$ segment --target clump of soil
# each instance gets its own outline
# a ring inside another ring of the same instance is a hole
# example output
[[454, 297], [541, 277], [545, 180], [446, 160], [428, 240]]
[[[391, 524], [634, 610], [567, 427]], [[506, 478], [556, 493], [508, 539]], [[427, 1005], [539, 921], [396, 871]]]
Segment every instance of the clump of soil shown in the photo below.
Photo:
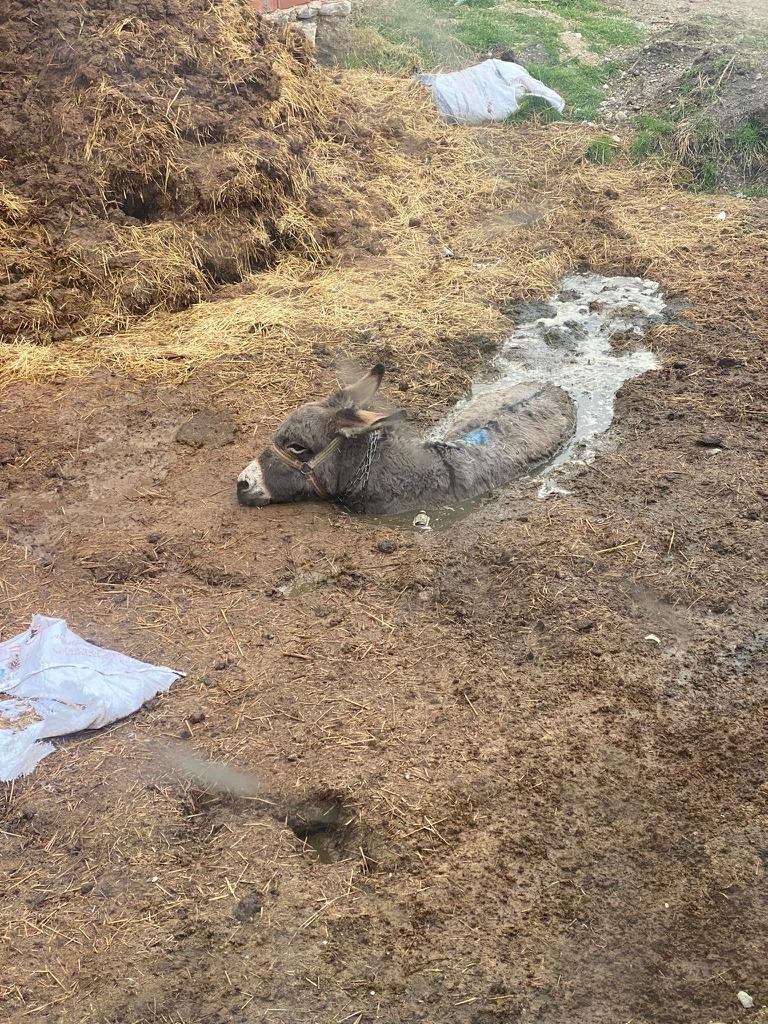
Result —
[[59, 340], [73, 333], [112, 330], [153, 308], [182, 309], [220, 284], [235, 282], [251, 271], [271, 265], [282, 250], [321, 251], [328, 237], [343, 232], [327, 194], [320, 207], [308, 146], [332, 135], [341, 119], [347, 136], [354, 136], [353, 113], [316, 68], [303, 36], [268, 26], [244, 0], [126, 3], [103, 0], [76, 9], [44, 0], [33, 21], [23, 0], [13, 0], [0, 45], [0, 250], [6, 273], [0, 289], [2, 338], [34, 341]]

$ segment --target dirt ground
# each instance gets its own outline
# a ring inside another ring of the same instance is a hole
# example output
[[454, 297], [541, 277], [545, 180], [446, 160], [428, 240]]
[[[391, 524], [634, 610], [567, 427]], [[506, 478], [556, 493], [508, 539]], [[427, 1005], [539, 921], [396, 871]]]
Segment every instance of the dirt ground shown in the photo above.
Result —
[[651, 26], [658, 25], [680, 24], [697, 17], [714, 18], [722, 17], [747, 19], [756, 22], [768, 22], [768, 10], [763, 0], [612, 0], [611, 5], [622, 9], [633, 18]]
[[[235, 476], [267, 440], [286, 395], [248, 385], [261, 357], [236, 354], [196, 369], [172, 387], [103, 368], [80, 378], [11, 384], [0, 395], [0, 640], [23, 630], [33, 614], [59, 615], [87, 639], [187, 674], [133, 717], [97, 734], [66, 740], [32, 775], [0, 792], [0, 1015], [3, 1020], [106, 1024], [368, 1024], [565, 1024], [706, 1024], [764, 1018], [768, 987], [764, 937], [768, 912], [768, 787], [765, 764], [768, 675], [766, 484], [768, 372], [765, 293], [733, 280], [733, 302], [710, 307], [704, 273], [692, 306], [654, 341], [661, 368], [622, 387], [613, 427], [595, 464], [574, 468], [569, 494], [538, 501], [530, 483], [520, 482], [444, 533], [393, 530], [318, 504], [245, 510], [235, 502]], [[702, 202], [695, 215], [711, 227], [711, 242], [682, 234], [675, 258], [683, 265], [697, 243], [721, 278], [741, 246], [765, 249], [765, 204], [730, 205], [723, 225]], [[263, 789], [244, 799], [219, 795], [165, 775], [152, 758], [158, 743], [166, 742], [253, 773]], [[584, 189], [581, 217], [604, 235], [606, 255], [630, 241], [625, 213], [611, 213], [612, 193]], [[374, 337], [369, 356], [388, 361], [387, 398], [401, 404], [424, 366], [390, 358]], [[334, 383], [330, 353], [295, 391], [318, 397]], [[477, 222], [491, 253], [502, 246], [497, 220], [523, 216], [517, 208]], [[451, 348], [452, 365], [476, 372], [479, 340]], [[205, 410], [210, 429], [178, 431]], [[436, 411], [451, 398], [443, 389], [429, 398]], [[738, 991], [751, 993], [756, 1009], [741, 1009]], [[658, 266], [671, 266], [660, 240]]]
[[[445, 534], [393, 533], [316, 505], [249, 510], [236, 506], [232, 480], [267, 433], [252, 412], [262, 399], [216, 391], [216, 368], [171, 391], [105, 375], [5, 392], [2, 571], [3, 637], [24, 626], [33, 612], [62, 615], [83, 635], [133, 655], [181, 668], [188, 676], [129, 721], [91, 738], [70, 742], [4, 795], [4, 1018], [61, 1021], [440, 1021], [701, 1022], [739, 1019], [738, 989], [768, 999], [764, 944], [768, 843], [765, 770], [766, 704], [765, 361], [755, 336], [680, 330], [665, 341], [662, 370], [624, 386], [610, 446], [593, 467], [577, 471], [573, 495], [538, 502], [523, 484]], [[257, 774], [271, 803], [220, 797], [154, 778], [141, 743], [167, 737]], [[191, 448], [174, 441], [175, 432], [202, 408], [233, 418], [238, 434], [222, 447]], [[332, 812], [323, 858], [300, 837], [312, 831], [313, 807]], [[381, 554], [376, 543], [391, 536], [397, 550]]]

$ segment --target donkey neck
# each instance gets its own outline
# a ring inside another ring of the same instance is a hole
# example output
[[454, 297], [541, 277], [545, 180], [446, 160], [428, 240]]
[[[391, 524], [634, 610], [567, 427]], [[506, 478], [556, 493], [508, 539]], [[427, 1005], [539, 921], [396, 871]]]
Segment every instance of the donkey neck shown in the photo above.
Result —
[[440, 443], [425, 442], [399, 431], [388, 431], [382, 435], [371, 469], [364, 506], [357, 510], [384, 513], [418, 506], [426, 502], [455, 500], [455, 472]]
[[381, 431], [372, 431], [348, 448], [347, 457], [342, 462], [337, 479], [336, 500], [353, 511], [365, 511], [369, 481], [381, 439]]

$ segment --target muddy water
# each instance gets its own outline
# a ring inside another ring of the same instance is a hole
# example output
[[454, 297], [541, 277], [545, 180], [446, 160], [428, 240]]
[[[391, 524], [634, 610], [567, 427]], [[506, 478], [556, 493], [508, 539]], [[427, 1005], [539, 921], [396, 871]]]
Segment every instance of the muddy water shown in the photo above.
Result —
[[[555, 458], [535, 467], [521, 480], [538, 482], [539, 498], [554, 493], [568, 493], [561, 481], [562, 471], [569, 465], [592, 461], [602, 438], [613, 421], [615, 396], [624, 382], [658, 367], [657, 357], [641, 343], [649, 328], [666, 320], [668, 308], [656, 282], [634, 277], [608, 277], [592, 274], [579, 274], [564, 278], [560, 289], [548, 302], [519, 304], [516, 311], [518, 325], [500, 352], [486, 378], [475, 383], [469, 396], [458, 407], [469, 404], [478, 396], [509, 385], [534, 381], [550, 381], [570, 393], [578, 412], [575, 435]], [[427, 509], [433, 529], [446, 528], [469, 513], [477, 502], [461, 506]], [[378, 524], [396, 527], [412, 527], [413, 513], [399, 516], [374, 518]], [[432, 432], [429, 439], [440, 439], [441, 423]]]
[[665, 318], [666, 304], [656, 283], [644, 279], [583, 274], [565, 278], [560, 291], [549, 303], [540, 305], [534, 318], [520, 323], [514, 334], [505, 344], [497, 361], [501, 376], [496, 382], [475, 386], [474, 393], [491, 389], [501, 381], [505, 384], [539, 380], [557, 384], [571, 395], [577, 410], [576, 432], [569, 443], [540, 473], [542, 477], [541, 496], [558, 489], [558, 469], [575, 460], [592, 462], [601, 437], [609, 428], [613, 419], [615, 396], [626, 381], [658, 367], [657, 357], [641, 345], [642, 338], [651, 326], [661, 323]]

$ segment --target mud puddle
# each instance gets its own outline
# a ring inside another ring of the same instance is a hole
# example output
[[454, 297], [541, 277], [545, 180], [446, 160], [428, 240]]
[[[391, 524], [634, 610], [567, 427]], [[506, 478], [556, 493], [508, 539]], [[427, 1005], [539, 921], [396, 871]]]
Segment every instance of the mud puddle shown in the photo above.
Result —
[[537, 304], [532, 318], [522, 320], [496, 360], [499, 376], [492, 382], [475, 385], [472, 396], [506, 385], [538, 380], [556, 384], [570, 394], [578, 411], [575, 434], [562, 451], [536, 474], [542, 478], [540, 496], [563, 489], [557, 484], [558, 470], [573, 461], [592, 462], [600, 440], [612, 424], [616, 394], [625, 382], [657, 368], [660, 364], [654, 353], [640, 344], [648, 330], [666, 320], [667, 306], [656, 282], [634, 277], [605, 277], [590, 273], [566, 277], [559, 292], [547, 303]]
[[[475, 383], [469, 396], [457, 408], [468, 405], [479, 396], [510, 385], [536, 381], [553, 383], [570, 393], [577, 411], [576, 431], [566, 446], [553, 458], [534, 467], [513, 483], [539, 482], [538, 494], [542, 499], [553, 493], [569, 493], [561, 482], [561, 474], [569, 465], [592, 462], [604, 435], [613, 422], [615, 397], [624, 382], [659, 367], [657, 356], [640, 343], [650, 328], [667, 320], [670, 311], [657, 282], [636, 277], [610, 277], [588, 273], [566, 276], [558, 292], [547, 302], [517, 304], [517, 327], [495, 360], [486, 378]], [[430, 529], [446, 529], [467, 515], [486, 498], [456, 506], [425, 510], [430, 517]], [[396, 516], [367, 518], [379, 526], [413, 529], [413, 512]], [[428, 439], [439, 440], [444, 425], [437, 424]]]

